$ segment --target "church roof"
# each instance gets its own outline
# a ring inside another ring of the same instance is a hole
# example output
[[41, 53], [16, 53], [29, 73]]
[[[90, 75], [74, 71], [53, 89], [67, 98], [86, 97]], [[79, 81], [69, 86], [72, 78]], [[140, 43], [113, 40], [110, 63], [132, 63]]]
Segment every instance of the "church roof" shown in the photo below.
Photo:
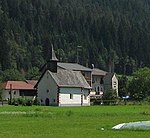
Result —
[[58, 64], [58, 67], [69, 70], [80, 71], [91, 71], [93, 70], [87, 67], [85, 67], [79, 64], [75, 63], [64, 63], [58, 62], [57, 66]]
[[86, 88], [90, 89], [91, 88], [89, 84], [87, 82], [84, 77], [81, 73], [82, 72], [77, 71], [65, 70], [61, 70], [61, 69], [56, 72], [58, 73], [53, 73], [49, 71], [48, 72], [53, 78], [57, 84], [58, 86], [63, 87], [77, 87]]

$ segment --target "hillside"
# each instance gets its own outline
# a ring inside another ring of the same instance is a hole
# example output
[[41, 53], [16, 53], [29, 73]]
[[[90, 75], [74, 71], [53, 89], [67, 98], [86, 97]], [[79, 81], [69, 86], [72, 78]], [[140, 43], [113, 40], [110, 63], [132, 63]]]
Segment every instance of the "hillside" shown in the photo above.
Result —
[[27, 72], [34, 67], [40, 68], [45, 62], [48, 57], [51, 44], [53, 44], [57, 56], [60, 61], [67, 62], [77, 62], [77, 51], [78, 49], [79, 63], [91, 67], [91, 64], [95, 64], [95, 66], [107, 71], [110, 69], [121, 74], [130, 74], [139, 67], [150, 67], [150, 0], [83, 0], [11, 0], [0, 0], [0, 70], [4, 71], [7, 69], [16, 69], [23, 72]]

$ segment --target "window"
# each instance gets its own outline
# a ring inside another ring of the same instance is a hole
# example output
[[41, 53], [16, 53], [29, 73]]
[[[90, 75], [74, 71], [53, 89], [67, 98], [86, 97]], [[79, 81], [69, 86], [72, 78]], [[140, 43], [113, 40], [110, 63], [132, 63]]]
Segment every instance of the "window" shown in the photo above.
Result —
[[103, 82], [103, 78], [100, 79], [100, 84], [101, 84], [105, 83]]
[[87, 100], [87, 97], [84, 93], [84, 100]]
[[98, 93], [100, 91], [99, 86], [97, 87]]
[[53, 102], [55, 102], [55, 99], [53, 99]]
[[114, 81], [114, 85], [116, 85], [116, 81]]
[[20, 96], [36, 96], [36, 91], [34, 90], [20, 90], [19, 93]]
[[16, 95], [16, 91], [14, 91], [14, 95]]
[[50, 90], [47, 90], [47, 94], [49, 91]]
[[70, 99], [73, 99], [73, 94], [70, 94]]

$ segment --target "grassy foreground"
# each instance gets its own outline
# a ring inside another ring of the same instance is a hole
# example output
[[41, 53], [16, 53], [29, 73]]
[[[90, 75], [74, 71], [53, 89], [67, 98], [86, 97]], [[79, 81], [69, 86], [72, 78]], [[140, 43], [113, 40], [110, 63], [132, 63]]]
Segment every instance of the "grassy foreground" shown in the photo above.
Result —
[[[150, 120], [150, 105], [139, 105], [134, 106], [128, 105], [130, 106], [102, 106], [80, 107], [57, 107], [35, 106], [29, 107], [17, 106], [19, 107], [11, 106], [0, 106], [0, 137], [5, 138], [63, 138], [135, 138], [150, 138], [150, 131], [145, 131], [133, 130], [135, 131], [127, 130], [123, 130], [119, 131], [111, 130], [112, 126], [116, 125], [120, 123], [135, 121], [139, 121]], [[105, 130], [101, 130], [102, 127]]]

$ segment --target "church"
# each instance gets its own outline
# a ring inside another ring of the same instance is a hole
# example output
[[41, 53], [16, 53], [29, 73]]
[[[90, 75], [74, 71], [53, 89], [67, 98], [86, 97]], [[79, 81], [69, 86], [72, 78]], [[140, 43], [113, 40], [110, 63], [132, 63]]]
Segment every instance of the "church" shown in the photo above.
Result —
[[58, 59], [57, 59], [52, 45], [51, 49], [51, 53], [50, 58], [44, 66], [44, 70], [40, 78], [37, 83], [36, 82], [35, 88], [37, 88], [37, 97], [40, 103], [40, 105], [45, 105], [50, 106], [48, 105], [61, 106], [89, 106], [90, 104], [90, 90], [92, 89], [88, 82], [87, 82], [85, 78], [80, 71], [75, 71], [67, 69], [64, 69], [58, 68]]

